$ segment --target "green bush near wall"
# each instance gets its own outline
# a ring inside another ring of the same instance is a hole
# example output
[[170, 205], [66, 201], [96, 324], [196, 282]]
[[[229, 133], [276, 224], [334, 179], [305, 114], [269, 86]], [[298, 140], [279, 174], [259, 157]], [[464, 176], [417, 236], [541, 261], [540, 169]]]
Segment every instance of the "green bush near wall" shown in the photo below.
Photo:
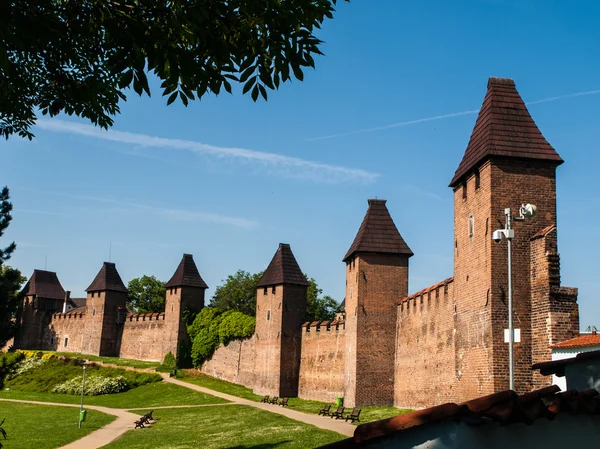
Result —
[[216, 309], [208, 308], [204, 308], [196, 317], [194, 321], [188, 328], [188, 333], [193, 342], [191, 354], [193, 364], [197, 367], [201, 366], [204, 361], [209, 359], [220, 344], [226, 344], [235, 339], [249, 338], [253, 335], [255, 327], [255, 317], [249, 316], [237, 311], [228, 311], [220, 314]]

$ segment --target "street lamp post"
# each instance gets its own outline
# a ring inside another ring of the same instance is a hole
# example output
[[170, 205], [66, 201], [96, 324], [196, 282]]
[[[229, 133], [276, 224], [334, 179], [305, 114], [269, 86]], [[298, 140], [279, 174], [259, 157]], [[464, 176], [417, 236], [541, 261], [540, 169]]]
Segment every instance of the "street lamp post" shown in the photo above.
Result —
[[82, 417], [84, 417], [83, 411], [84, 393], [85, 382], [86, 374], [86, 370], [87, 366], [85, 362], [83, 364], [83, 375], [82, 379], [81, 396], [80, 412], [79, 417], [79, 428], [81, 428], [82, 422]]
[[514, 390], [514, 337], [513, 314], [513, 299], [512, 276], [512, 241], [515, 235], [512, 226], [512, 221], [522, 221], [535, 215], [537, 211], [537, 206], [530, 204], [523, 204], [519, 209], [519, 217], [513, 217], [510, 208], [505, 208], [506, 225], [504, 229], [493, 231], [492, 238], [497, 244], [501, 241], [503, 237], [507, 239], [508, 273], [508, 311], [509, 355], [509, 386], [510, 390]]

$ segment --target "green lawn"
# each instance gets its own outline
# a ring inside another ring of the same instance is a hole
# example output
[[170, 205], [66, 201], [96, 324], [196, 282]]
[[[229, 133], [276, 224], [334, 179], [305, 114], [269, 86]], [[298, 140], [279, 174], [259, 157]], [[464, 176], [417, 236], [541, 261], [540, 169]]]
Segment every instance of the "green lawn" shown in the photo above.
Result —
[[[85, 404], [96, 405], [118, 408], [130, 408], [153, 407], [175, 405], [194, 405], [227, 403], [226, 400], [198, 392], [176, 385], [163, 382], [156, 382], [132, 389], [126, 392], [117, 394], [85, 397]], [[32, 400], [46, 402], [77, 404], [81, 401], [79, 396], [63, 394], [34, 392], [25, 392], [11, 389], [0, 391], [0, 398], [11, 399]]]
[[241, 405], [226, 405], [224, 406], [189, 409], [167, 409], [155, 411], [154, 416], [159, 419], [149, 428], [129, 431], [116, 441], [106, 446], [105, 449], [132, 448], [148, 448], [159, 449], [176, 448], [231, 449], [269, 448], [286, 449], [299, 449], [312, 448], [343, 439], [343, 435], [324, 430], [255, 408]]
[[39, 351], [41, 352], [53, 354], [60, 356], [66, 356], [66, 357], [83, 359], [91, 361], [103, 362], [123, 366], [132, 367], [140, 369], [153, 369], [160, 365], [160, 362], [153, 362], [119, 358], [117, 357], [108, 357], [91, 355], [78, 353], [45, 351]]
[[[235, 396], [255, 401], [260, 401], [263, 397], [253, 393], [252, 390], [243, 386], [218, 379], [212, 377], [204, 374], [187, 371], [186, 372], [180, 371], [177, 377], [183, 381], [191, 383]], [[361, 408], [360, 423], [354, 423], [357, 425], [361, 423], [369, 422], [387, 418], [407, 413], [413, 411], [408, 409], [401, 409], [391, 406], [365, 406]], [[319, 401], [306, 400], [297, 398], [289, 398], [289, 408], [299, 411], [312, 414], [318, 414], [319, 410], [323, 407], [324, 403]], [[336, 407], [332, 404], [332, 408]]]
[[2, 401], [0, 405], [0, 420], [7, 418], [3, 426], [7, 433], [7, 440], [0, 440], [6, 449], [48, 449], [60, 447], [76, 440], [108, 424], [114, 420], [114, 416], [90, 410], [80, 430], [78, 426], [79, 409], [75, 408], [12, 403]]

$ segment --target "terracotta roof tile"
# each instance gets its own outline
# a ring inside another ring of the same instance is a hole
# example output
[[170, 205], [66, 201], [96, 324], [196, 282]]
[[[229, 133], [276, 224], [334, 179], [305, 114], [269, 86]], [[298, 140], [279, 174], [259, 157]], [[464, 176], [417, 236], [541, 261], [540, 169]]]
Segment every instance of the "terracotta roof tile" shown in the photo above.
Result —
[[209, 288], [200, 275], [192, 255], [188, 254], [184, 254], [182, 259], [171, 279], [165, 284], [165, 288], [188, 286], [188, 287]]
[[400, 234], [386, 206], [386, 200], [378, 199], [368, 199], [369, 206], [363, 221], [353, 242], [343, 259], [345, 261], [358, 252], [388, 253], [406, 255], [410, 257], [414, 255]]
[[579, 347], [596, 346], [600, 346], [600, 335], [596, 333], [593, 333], [588, 335], [582, 335], [578, 337], [568, 340], [559, 343], [552, 346], [552, 348], [570, 348]]
[[293, 254], [289, 244], [281, 243], [278, 249], [257, 285], [257, 287], [261, 287], [285, 284], [308, 286], [309, 284], [298, 264]]
[[446, 420], [461, 421], [468, 425], [476, 425], [491, 422], [507, 425], [518, 423], [530, 424], [541, 418], [552, 420], [560, 413], [579, 414], [595, 414], [600, 413], [600, 394], [595, 390], [561, 392], [558, 386], [553, 385], [521, 396], [510, 390], [504, 391], [459, 404], [449, 403], [413, 412], [387, 419], [359, 425], [355, 430], [353, 438], [344, 440], [322, 447], [330, 449], [346, 449], [363, 447], [362, 442], [412, 428]]
[[487, 91], [473, 130], [468, 146], [449, 186], [454, 187], [473, 169], [485, 159], [493, 156], [542, 160], [561, 164], [563, 160], [543, 136], [528, 111], [512, 79], [498, 78], [491, 77], [488, 81]]
[[556, 225], [552, 224], [542, 229], [532, 236], [530, 240], [533, 240], [545, 237], [547, 235], [551, 232], [555, 230], [556, 230]]
[[59, 281], [56, 273], [48, 271], [35, 269], [34, 272], [21, 292], [25, 295], [35, 295], [41, 298], [49, 299], [64, 300], [65, 298], [65, 291]]
[[127, 289], [122, 281], [114, 263], [108, 262], [104, 262], [103, 266], [91, 284], [86, 290], [86, 292], [99, 291], [107, 291], [107, 290], [127, 293]]

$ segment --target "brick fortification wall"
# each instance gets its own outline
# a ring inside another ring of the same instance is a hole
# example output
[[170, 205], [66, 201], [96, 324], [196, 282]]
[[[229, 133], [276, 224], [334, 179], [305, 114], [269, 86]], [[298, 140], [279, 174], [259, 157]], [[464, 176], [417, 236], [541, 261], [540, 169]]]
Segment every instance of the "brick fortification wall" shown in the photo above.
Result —
[[57, 313], [50, 315], [51, 319], [49, 325], [45, 327], [42, 342], [41, 350], [50, 350], [66, 352], [78, 352], [85, 353], [87, 348], [86, 334], [85, 329], [86, 317], [86, 313]]
[[344, 396], [345, 338], [345, 323], [335, 321], [331, 323], [326, 321], [321, 323], [316, 322], [303, 326], [302, 345], [298, 395], [300, 398], [333, 403], [337, 396]]
[[254, 388], [256, 380], [254, 372], [255, 366], [255, 337], [243, 340], [233, 340], [226, 345], [222, 345], [216, 350], [211, 359], [205, 362], [201, 368], [201, 372], [216, 378], [243, 385], [249, 388]]
[[162, 362], [166, 353], [171, 350], [168, 339], [165, 336], [166, 325], [165, 318], [165, 313], [150, 313], [146, 314], [128, 314], [122, 328], [122, 332], [120, 342], [119, 357], [138, 360], [158, 361]]
[[456, 401], [455, 385], [456, 381], [455, 352], [455, 318], [453, 280], [450, 278], [425, 290], [409, 296], [398, 305], [394, 405], [398, 407], [420, 408], [442, 403]]

